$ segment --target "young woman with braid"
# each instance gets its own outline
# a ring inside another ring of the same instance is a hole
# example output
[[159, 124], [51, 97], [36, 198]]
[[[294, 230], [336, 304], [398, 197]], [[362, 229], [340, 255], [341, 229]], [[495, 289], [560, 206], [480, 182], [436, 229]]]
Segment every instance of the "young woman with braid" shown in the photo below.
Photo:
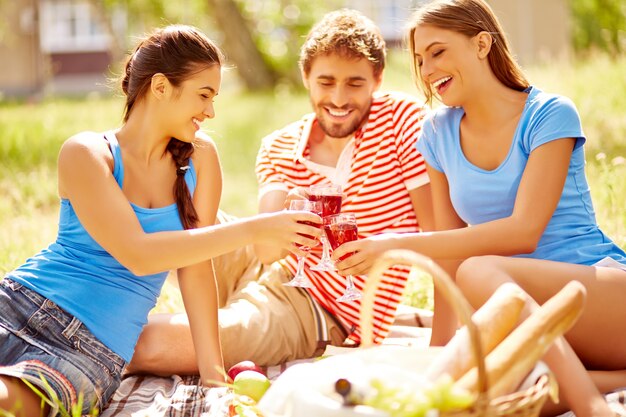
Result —
[[320, 223], [320, 218], [312, 213], [285, 211], [257, 216], [221, 225], [214, 225], [221, 192], [221, 169], [215, 146], [199, 129], [202, 122], [215, 116], [213, 101], [219, 92], [223, 59], [220, 49], [195, 28], [177, 25], [158, 30], [140, 42], [127, 62], [122, 87], [127, 99], [122, 127], [104, 133], [84, 132], [69, 138], [61, 148], [58, 163], [58, 186], [61, 203], [58, 239], [9, 274], [0, 283], [0, 408], [18, 416], [57, 415], [57, 405], [44, 405], [24, 381], [37, 386], [48, 398], [57, 398], [67, 410], [83, 396], [83, 415], [93, 407], [102, 410], [120, 383], [122, 372], [133, 354], [137, 338], [159, 294], [168, 270], [176, 269], [190, 324], [197, 357], [202, 384], [224, 379], [218, 370], [223, 364], [217, 322], [217, 296], [211, 258], [248, 244], [268, 244], [298, 252], [293, 243], [312, 245], [319, 229], [299, 222]]

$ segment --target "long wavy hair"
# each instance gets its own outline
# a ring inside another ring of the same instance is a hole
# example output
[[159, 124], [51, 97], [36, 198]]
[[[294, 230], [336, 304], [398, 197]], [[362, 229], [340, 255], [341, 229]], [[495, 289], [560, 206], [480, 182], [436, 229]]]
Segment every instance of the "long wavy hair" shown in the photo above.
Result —
[[[221, 67], [224, 62], [224, 56], [218, 47], [200, 31], [194, 27], [183, 25], [172, 25], [164, 28], [158, 29], [141, 41], [126, 61], [121, 83], [123, 92], [126, 96], [126, 100], [123, 120], [127, 121], [135, 103], [143, 97], [149, 89], [153, 75], [161, 72], [175, 88], [183, 82], [194, 74], [207, 68], [216, 65]], [[195, 228], [199, 219], [193, 203], [192, 198], [184, 177], [190, 159], [194, 151], [194, 144], [181, 141], [172, 137], [167, 146], [167, 150], [171, 155], [175, 163], [177, 175], [173, 190], [181, 221], [185, 229]]]
[[468, 37], [473, 37], [483, 31], [490, 33], [493, 38], [493, 43], [488, 56], [488, 61], [491, 69], [498, 80], [506, 86], [518, 91], [523, 91], [530, 85], [525, 75], [513, 56], [501, 25], [490, 6], [484, 0], [436, 0], [428, 3], [416, 11], [411, 20], [408, 32], [408, 42], [411, 55], [411, 67], [413, 76], [417, 85], [423, 92], [428, 103], [432, 104], [434, 94], [429, 83], [424, 81], [415, 58], [415, 30], [422, 25], [430, 25], [462, 34]]

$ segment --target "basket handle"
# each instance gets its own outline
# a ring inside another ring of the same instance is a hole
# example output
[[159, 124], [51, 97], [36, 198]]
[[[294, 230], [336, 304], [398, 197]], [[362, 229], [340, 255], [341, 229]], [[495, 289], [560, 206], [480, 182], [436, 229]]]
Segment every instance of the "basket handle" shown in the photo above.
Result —
[[440, 292], [451, 305], [460, 321], [467, 327], [470, 339], [472, 352], [477, 365], [478, 377], [478, 390], [480, 394], [486, 395], [488, 389], [484, 355], [482, 351], [482, 345], [477, 327], [472, 320], [473, 309], [449, 275], [430, 258], [410, 250], [396, 249], [384, 252], [380, 257], [376, 259], [366, 280], [362, 298], [360, 319], [361, 323], [361, 347], [369, 347], [373, 345], [373, 325], [372, 320], [373, 316], [375, 292], [386, 270], [393, 265], [403, 264], [417, 267], [431, 275]]

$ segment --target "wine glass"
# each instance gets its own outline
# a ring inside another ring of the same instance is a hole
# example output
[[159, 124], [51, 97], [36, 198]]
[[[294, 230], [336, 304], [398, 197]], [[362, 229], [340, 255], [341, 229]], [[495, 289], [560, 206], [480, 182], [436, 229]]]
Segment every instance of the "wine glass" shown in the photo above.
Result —
[[[333, 250], [345, 242], [357, 240], [358, 236], [358, 232], [356, 220], [354, 213], [341, 213], [324, 217], [324, 230], [328, 239], [329, 243]], [[347, 276], [347, 285], [343, 295], [336, 299], [341, 302], [357, 300], [362, 297], [362, 293], [354, 286], [352, 274]], [[352, 253], [343, 256], [340, 261], [350, 256]]]
[[[342, 201], [342, 191], [341, 186], [332, 184], [324, 184], [322, 185], [314, 185], [310, 186], [308, 192], [310, 201], [320, 201], [322, 204], [322, 217], [340, 213]], [[319, 262], [319, 263], [311, 267], [312, 270], [319, 271], [334, 271], [335, 267], [330, 257], [330, 253], [328, 240], [324, 231], [323, 231], [320, 237], [322, 244], [322, 257]]]
[[[304, 262], [312, 247], [296, 244], [300, 249], [306, 253], [306, 255], [297, 257], [298, 262], [296, 274], [294, 276], [290, 281], [282, 284], [286, 286], [309, 288], [314, 287], [303, 271], [304, 269]], [[322, 212], [322, 202], [299, 199], [300, 200], [292, 200], [290, 203], [289, 210], [308, 211], [312, 212], [321, 216]], [[306, 221], [300, 222], [306, 224], [313, 226], [317, 226], [318, 224]], [[312, 238], [314, 237], [306, 235], [306, 237]]]

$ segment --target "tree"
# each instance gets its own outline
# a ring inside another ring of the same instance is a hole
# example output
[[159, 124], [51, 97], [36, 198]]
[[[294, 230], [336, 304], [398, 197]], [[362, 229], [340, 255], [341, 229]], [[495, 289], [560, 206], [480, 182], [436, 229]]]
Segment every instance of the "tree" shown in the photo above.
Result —
[[626, 50], [626, 4], [621, 0], [570, 0], [573, 17], [573, 41], [575, 50], [579, 52], [587, 52], [596, 49], [606, 52], [613, 56], [621, 54]]
[[262, 55], [255, 42], [248, 23], [240, 11], [238, 5], [232, 0], [207, 0], [219, 27], [224, 35], [224, 49], [235, 64], [239, 75], [248, 89], [253, 90], [269, 89], [275, 86], [277, 78], [275, 71]]
[[126, 34], [119, 34], [112, 26], [110, 17], [114, 8], [123, 8], [127, 13], [129, 25], [128, 30], [130, 34], [145, 32], [156, 26], [162, 26], [169, 23], [183, 23], [195, 25], [217, 40], [224, 50], [228, 58], [234, 65], [240, 78], [248, 90], [261, 90], [272, 89], [278, 84], [300, 85], [299, 73], [297, 64], [299, 49], [304, 36], [313, 24], [324, 12], [340, 6], [343, 2], [339, 0], [327, 0], [323, 2], [314, 2], [307, 0], [185, 0], [174, 2], [163, 0], [89, 0], [98, 13], [102, 25], [110, 34], [113, 40], [112, 53], [116, 59], [128, 48]]

